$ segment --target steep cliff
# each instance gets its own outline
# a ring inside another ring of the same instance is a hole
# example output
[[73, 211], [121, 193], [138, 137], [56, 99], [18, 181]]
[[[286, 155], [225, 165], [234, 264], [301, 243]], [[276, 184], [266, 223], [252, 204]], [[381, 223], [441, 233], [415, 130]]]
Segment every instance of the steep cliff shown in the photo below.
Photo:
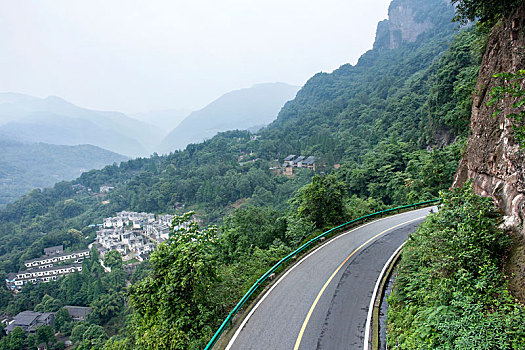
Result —
[[448, 1], [398, 0], [393, 0], [389, 7], [388, 14], [389, 19], [379, 22], [376, 33], [376, 40], [374, 44], [374, 49], [398, 49], [403, 42], [415, 42], [419, 35], [432, 29], [442, 27], [450, 22], [449, 11], [454, 10], [450, 4], [448, 11], [443, 11], [443, 3], [448, 3]]
[[502, 113], [496, 117], [492, 116], [495, 107], [487, 106], [492, 88], [501, 82], [492, 75], [502, 72], [514, 72], [525, 67], [525, 3], [509, 17], [493, 28], [487, 43], [474, 96], [471, 120], [471, 130], [466, 149], [455, 177], [454, 186], [459, 186], [469, 179], [473, 180], [474, 190], [480, 195], [492, 197], [504, 213], [506, 226], [525, 233], [523, 225], [525, 217], [525, 175], [524, 171], [525, 151], [520, 149], [513, 136], [512, 123], [505, 115], [511, 112], [511, 101], [507, 101]]

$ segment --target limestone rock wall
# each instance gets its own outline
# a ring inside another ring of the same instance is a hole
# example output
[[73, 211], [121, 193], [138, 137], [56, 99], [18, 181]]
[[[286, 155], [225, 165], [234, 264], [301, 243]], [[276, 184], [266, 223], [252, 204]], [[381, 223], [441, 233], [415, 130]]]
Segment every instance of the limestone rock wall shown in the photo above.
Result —
[[515, 72], [520, 69], [525, 69], [525, 5], [514, 13], [503, 23], [493, 28], [484, 55], [474, 96], [471, 120], [471, 131], [468, 141], [466, 151], [461, 160], [454, 182], [453, 186], [459, 186], [469, 179], [472, 179], [475, 192], [481, 195], [492, 197], [504, 213], [506, 226], [520, 232], [525, 235], [524, 223], [525, 217], [525, 175], [524, 170], [525, 150], [521, 150], [513, 137], [511, 121], [504, 116], [511, 111], [509, 100], [500, 116], [493, 117], [494, 107], [488, 107], [487, 103], [490, 99], [490, 92], [493, 87], [501, 82], [492, 75], [501, 72]]
[[432, 22], [428, 19], [421, 22], [416, 21], [414, 11], [411, 7], [400, 5], [389, 7], [390, 29], [390, 49], [395, 49], [403, 42], [414, 42], [420, 34], [433, 27]]

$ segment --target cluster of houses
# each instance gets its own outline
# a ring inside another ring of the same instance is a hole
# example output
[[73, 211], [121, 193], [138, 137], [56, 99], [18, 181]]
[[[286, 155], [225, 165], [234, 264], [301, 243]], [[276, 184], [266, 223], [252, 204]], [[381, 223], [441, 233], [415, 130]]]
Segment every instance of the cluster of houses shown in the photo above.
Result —
[[169, 232], [173, 218], [173, 215], [162, 215], [154, 216], [156, 214], [121, 211], [114, 217], [104, 219], [103, 228], [97, 231], [96, 246], [102, 256], [106, 253], [112, 250], [117, 250], [122, 256], [124, 261], [130, 260], [134, 258], [140, 261], [146, 260], [150, 252], [154, 250], [156, 246], [169, 238]]
[[295, 170], [302, 168], [306, 168], [315, 171], [315, 156], [302, 156], [290, 155], [284, 159], [282, 166], [282, 173], [287, 176], [293, 176]]
[[[14, 317], [4, 317], [0, 322], [6, 324], [4, 331], [7, 334], [13, 331], [17, 326], [27, 333], [35, 333], [37, 329], [42, 326], [48, 325], [52, 327], [54, 326], [55, 312], [48, 312], [44, 313], [31, 311], [22, 311]], [[90, 307], [70, 306], [63, 306], [68, 312], [74, 322], [83, 321], [92, 310]]]
[[[86, 192], [90, 194], [95, 194], [92, 189], [81, 184], [73, 184], [72, 187], [74, 191], [78, 194], [84, 192]], [[99, 187], [99, 193], [104, 194], [104, 193], [108, 193], [115, 189], [115, 186], [103, 185]]]
[[[103, 257], [109, 251], [117, 249], [125, 261], [135, 258], [140, 261], [147, 259], [150, 252], [154, 250], [156, 246], [169, 238], [169, 233], [173, 217], [172, 215], [160, 215], [122, 211], [114, 217], [106, 218], [97, 234], [95, 245]], [[25, 269], [16, 273], [9, 273], [6, 278], [6, 284], [9, 289], [15, 292], [19, 291], [28, 283], [44, 283], [56, 280], [60, 277], [75, 272], [81, 272], [83, 260], [90, 257], [90, 249], [68, 252], [64, 252], [63, 245], [44, 248], [44, 254], [39, 258], [24, 261]]]
[[6, 279], [6, 284], [9, 289], [14, 291], [22, 289], [25, 284], [30, 283], [36, 284], [42, 282], [47, 282], [55, 280], [61, 276], [76, 272], [82, 271], [82, 261], [90, 256], [90, 252], [88, 249], [71, 252], [64, 252], [62, 245], [44, 249], [44, 255], [39, 258], [28, 260], [24, 262], [26, 270], [21, 271], [17, 273], [9, 273]]

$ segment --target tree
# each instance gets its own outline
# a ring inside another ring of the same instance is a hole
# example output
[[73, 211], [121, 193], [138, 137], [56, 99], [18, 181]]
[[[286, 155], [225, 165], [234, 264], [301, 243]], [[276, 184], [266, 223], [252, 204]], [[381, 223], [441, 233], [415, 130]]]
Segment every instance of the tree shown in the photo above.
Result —
[[134, 309], [132, 324], [132, 331], [135, 336], [137, 349], [187, 349], [191, 343], [206, 336], [211, 332], [217, 318], [216, 309], [211, 303], [211, 287], [218, 279], [216, 267], [209, 252], [214, 243], [216, 236], [216, 229], [212, 227], [201, 230], [196, 222], [189, 221], [194, 213], [188, 213], [174, 218], [170, 239], [166, 242], [159, 245], [149, 258], [153, 270], [150, 276], [134, 285], [130, 286], [128, 294], [130, 303]]
[[101, 350], [108, 338], [107, 334], [104, 329], [104, 328], [98, 325], [81, 322], [76, 325], [73, 330], [70, 339], [76, 346], [75, 350]]
[[26, 339], [26, 335], [24, 331], [19, 327], [15, 327], [13, 331], [6, 338], [8, 346], [6, 349], [13, 350], [23, 350], [25, 347]]
[[133, 347], [129, 338], [121, 338], [121, 337], [116, 335], [116, 336], [111, 337], [104, 345], [103, 350], [131, 350], [134, 348]]
[[36, 338], [36, 334], [31, 334], [31, 333], [27, 335], [26, 342], [27, 349], [32, 350], [36, 349], [39, 343]]
[[55, 317], [54, 324], [55, 330], [61, 332], [59, 333], [66, 334], [66, 335], [70, 333], [72, 328], [72, 319], [67, 309], [63, 308], [62, 308], [56, 312]]
[[92, 310], [88, 317], [90, 321], [99, 324], [104, 324], [108, 322], [111, 318], [117, 315], [124, 306], [124, 302], [121, 295], [118, 293], [114, 293], [112, 294], [102, 294], [91, 304]]
[[76, 343], [82, 341], [83, 337], [83, 335], [87, 330], [89, 326], [90, 325], [85, 322], [79, 322], [72, 328], [70, 339], [72, 343]]
[[104, 265], [112, 269], [114, 268], [121, 269], [122, 267], [122, 259], [121, 255], [118, 251], [114, 250], [112, 250], [105, 254], [104, 259]]
[[37, 344], [43, 343], [50, 344], [48, 343], [53, 343], [55, 340], [54, 333], [52, 327], [48, 325], [43, 325], [45, 326], [40, 326], [36, 331], [36, 338]]
[[345, 187], [343, 183], [337, 179], [335, 175], [331, 174], [332, 175], [322, 176], [317, 175], [312, 179], [312, 183], [302, 188], [298, 200], [298, 215], [314, 223], [317, 229], [321, 229], [331, 225], [344, 222], [344, 201]]
[[478, 19], [482, 23], [487, 23], [490, 25], [499, 18], [508, 14], [521, 3], [521, 0], [452, 0], [452, 3], [456, 5], [456, 15], [454, 19], [459, 22], [465, 24], [469, 21], [474, 21]]
[[254, 247], [266, 249], [277, 239], [284, 240], [284, 233], [286, 229], [286, 223], [280, 217], [280, 213], [269, 208], [263, 208], [250, 206], [246, 206], [237, 210], [231, 215], [226, 218], [221, 228], [220, 242], [223, 258], [230, 260], [245, 255], [250, 255]]
[[107, 334], [102, 326], [92, 324], [88, 327], [83, 336], [83, 340], [86, 341], [86, 340], [90, 342], [94, 347], [98, 349], [102, 348], [104, 344], [108, 338]]
[[42, 298], [42, 300], [40, 303], [35, 306], [34, 311], [39, 312], [55, 312], [60, 309], [63, 305], [62, 301], [58, 299], [56, 299], [47, 294]]

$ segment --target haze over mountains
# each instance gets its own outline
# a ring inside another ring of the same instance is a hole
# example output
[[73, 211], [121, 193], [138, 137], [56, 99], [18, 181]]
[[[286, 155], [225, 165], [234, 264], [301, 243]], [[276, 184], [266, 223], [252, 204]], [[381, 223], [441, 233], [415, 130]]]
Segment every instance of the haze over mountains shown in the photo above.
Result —
[[213, 137], [217, 132], [238, 129], [259, 128], [268, 124], [276, 118], [280, 109], [286, 101], [292, 99], [299, 88], [281, 83], [258, 85], [226, 94], [199, 111], [191, 113], [183, 110], [154, 111], [135, 115], [139, 120], [118, 112], [97, 111], [79, 107], [58, 97], [39, 98], [18, 93], [0, 93], [0, 151], [2, 155], [0, 162], [0, 207], [6, 204], [35, 188], [48, 187], [61, 180], [70, 180], [91, 169], [98, 169], [115, 162], [119, 163], [129, 157], [147, 156], [156, 151], [168, 153], [192, 143]]
[[184, 110], [168, 110], [139, 113], [133, 118], [119, 112], [99, 111], [79, 107], [58, 97], [39, 98], [27, 95], [14, 93], [0, 93], [0, 138], [26, 143], [40, 142], [58, 145], [74, 145], [89, 144], [130, 157], [147, 156], [156, 151], [168, 153], [177, 149], [183, 149], [188, 144], [202, 141], [212, 137], [219, 132], [236, 129], [257, 129], [272, 122], [285, 102], [294, 98], [300, 88], [282, 83], [267, 83], [227, 93], [211, 103], [201, 110], [190, 113]]
[[177, 126], [162, 142], [158, 148], [161, 153], [166, 153], [178, 149], [184, 149], [189, 143], [197, 143], [210, 138], [220, 132], [237, 129], [242, 130], [258, 129], [274, 121], [285, 102], [294, 98], [299, 88], [283, 83], [268, 83], [264, 84], [257, 84], [250, 88], [236, 90], [225, 94], [202, 109], [192, 113]]
[[0, 136], [22, 142], [42, 142], [61, 145], [70, 145], [89, 144], [128, 156], [145, 156], [149, 154], [148, 150], [154, 143], [159, 131], [151, 125], [131, 118], [118, 112], [95, 111], [76, 106], [58, 97], [51, 96], [43, 99], [20, 94], [6, 93], [0, 95]]
[[160, 110], [137, 113], [132, 114], [131, 117], [139, 120], [153, 125], [159, 128], [162, 133], [163, 131], [162, 137], [164, 137], [172, 130], [179, 125], [181, 121], [185, 119], [191, 112], [191, 110], [183, 109], [168, 109], [166, 110]]

